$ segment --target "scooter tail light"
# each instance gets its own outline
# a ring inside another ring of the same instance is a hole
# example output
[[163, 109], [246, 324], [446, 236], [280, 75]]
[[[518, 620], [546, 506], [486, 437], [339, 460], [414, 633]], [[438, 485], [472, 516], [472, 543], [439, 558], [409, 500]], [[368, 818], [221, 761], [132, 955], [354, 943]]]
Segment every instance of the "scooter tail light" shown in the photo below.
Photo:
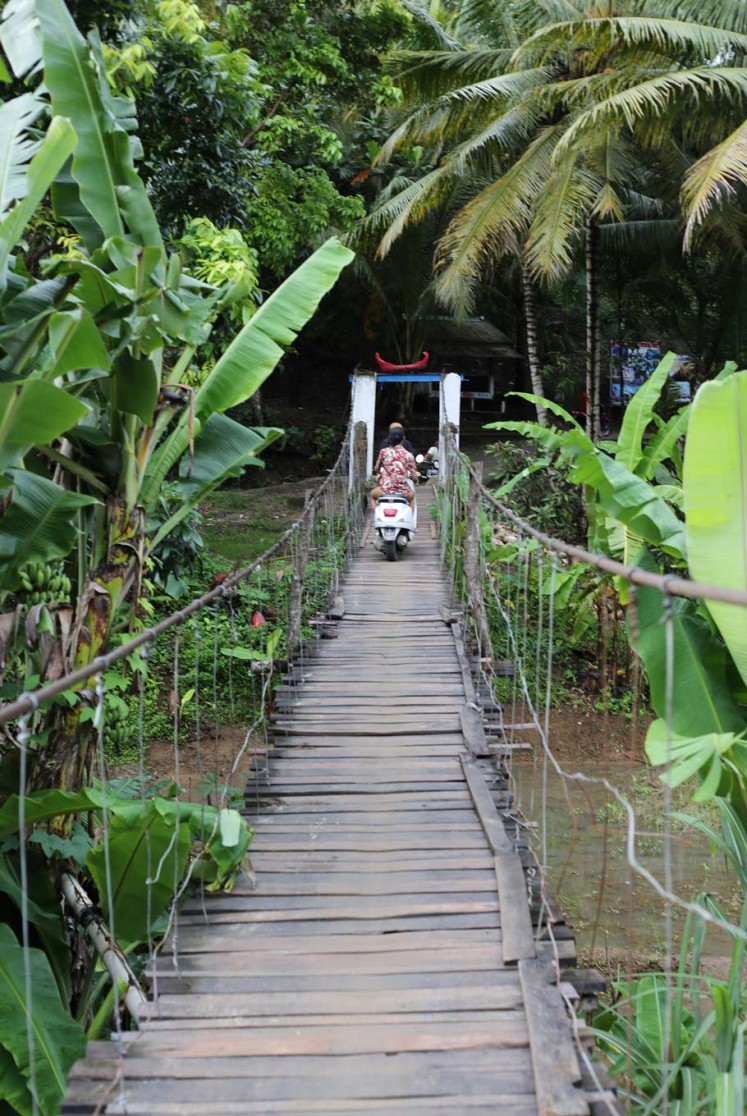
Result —
[[395, 517], [398, 513], [398, 508], [384, 508], [383, 513], [384, 517], [389, 518]]

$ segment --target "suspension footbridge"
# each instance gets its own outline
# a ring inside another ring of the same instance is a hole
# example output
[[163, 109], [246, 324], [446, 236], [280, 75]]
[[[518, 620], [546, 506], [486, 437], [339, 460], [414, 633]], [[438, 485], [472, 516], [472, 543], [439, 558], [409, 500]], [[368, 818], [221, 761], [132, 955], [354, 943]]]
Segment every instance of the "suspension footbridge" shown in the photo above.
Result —
[[557, 967], [559, 946], [572, 960], [572, 942], [549, 943], [532, 919], [530, 890], [519, 853], [499, 808], [509, 806], [506, 779], [481, 727], [453, 598], [427, 518], [432, 493], [419, 493], [422, 533], [406, 559], [392, 567], [366, 542], [341, 585], [344, 603], [313, 657], [300, 658], [276, 692], [272, 747], [256, 763], [246, 796], [246, 812], [256, 832], [251, 851], [256, 879], [241, 878], [230, 895], [194, 896], [150, 972], [154, 993], [137, 1030], [113, 1042], [95, 1042], [71, 1074], [64, 1112], [149, 1113], [447, 1113], [585, 1116], [601, 1098], [584, 1087], [572, 1023], [563, 998], [576, 995]]

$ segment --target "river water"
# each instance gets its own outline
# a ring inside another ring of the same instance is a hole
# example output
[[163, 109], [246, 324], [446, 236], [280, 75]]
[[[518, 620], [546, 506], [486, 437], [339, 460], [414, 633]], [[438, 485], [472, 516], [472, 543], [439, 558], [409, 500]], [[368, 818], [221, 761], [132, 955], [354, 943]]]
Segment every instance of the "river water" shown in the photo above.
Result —
[[[563, 779], [548, 766], [543, 809], [543, 764], [539, 758], [512, 761], [516, 798], [525, 816], [536, 823], [531, 829], [539, 862], [545, 856], [550, 893], [574, 928], [579, 956], [610, 972], [660, 965], [665, 954], [667, 904], [647, 881], [630, 869], [627, 856], [627, 814], [601, 782], [577, 782]], [[569, 765], [567, 769], [595, 779], [605, 778], [632, 802], [636, 819], [636, 859], [664, 885], [669, 860], [673, 893], [687, 901], [703, 890], [713, 894], [732, 919], [738, 919], [740, 898], [734, 877], [707, 836], [674, 820], [667, 859], [664, 789], [658, 776], [643, 764], [617, 761]], [[709, 929], [704, 953], [718, 970], [718, 959], [729, 956], [729, 939], [724, 933]], [[676, 906], [671, 906], [675, 949], [679, 948], [684, 915]], [[699, 807], [700, 818], [719, 831], [718, 814]]]

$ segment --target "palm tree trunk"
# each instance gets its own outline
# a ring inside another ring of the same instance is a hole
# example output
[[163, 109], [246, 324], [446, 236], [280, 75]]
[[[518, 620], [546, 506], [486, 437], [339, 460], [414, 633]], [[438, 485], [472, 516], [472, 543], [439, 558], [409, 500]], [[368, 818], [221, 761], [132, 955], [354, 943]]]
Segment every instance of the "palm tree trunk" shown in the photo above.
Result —
[[599, 277], [599, 226], [594, 220], [588, 220], [586, 227], [586, 321], [587, 343], [586, 362], [587, 430], [592, 440], [596, 443], [600, 435], [600, 382], [599, 301], [598, 281]]
[[[533, 393], [541, 397], [545, 395], [538, 350], [537, 292], [526, 262], [522, 262], [521, 268], [527, 352], [530, 375]], [[538, 423], [544, 426], [548, 426], [548, 415], [545, 407], [538, 403], [536, 405]]]

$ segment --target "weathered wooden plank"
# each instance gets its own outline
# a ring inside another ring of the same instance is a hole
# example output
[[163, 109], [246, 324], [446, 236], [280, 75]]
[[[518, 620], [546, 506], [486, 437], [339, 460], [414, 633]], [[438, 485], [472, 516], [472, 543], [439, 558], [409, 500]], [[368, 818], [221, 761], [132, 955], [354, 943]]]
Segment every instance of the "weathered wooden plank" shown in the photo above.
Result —
[[484, 779], [480, 771], [474, 763], [467, 755], [463, 755], [461, 761], [465, 776], [473, 803], [486, 837], [491, 848], [495, 852], [513, 852], [513, 847], [509, 839]]
[[181, 1060], [196, 1058], [244, 1058], [263, 1055], [284, 1057], [328, 1054], [336, 1057], [360, 1054], [395, 1054], [434, 1051], [523, 1048], [528, 1044], [527, 1026], [522, 1014], [514, 1013], [508, 1018], [504, 1014], [488, 1022], [465, 1025], [460, 1020], [423, 1026], [418, 1024], [369, 1024], [365, 1026], [335, 1025], [324, 1024], [288, 1030], [258, 1025], [250, 1029], [215, 1031], [208, 1027], [202, 1030], [177, 1033], [170, 1031], [155, 1033], [146, 1029], [141, 1033], [130, 1057], [130, 1061], [153, 1057], [175, 1057]]
[[458, 1023], [467, 1029], [473, 1022], [483, 1025], [495, 1019], [506, 1019], [507, 1015], [521, 1008], [521, 1003], [513, 1003], [502, 1012], [485, 1009], [446, 1011], [429, 1010], [425, 1012], [366, 1013], [361, 1007], [361, 998], [358, 994], [356, 1007], [349, 1012], [320, 1014], [293, 1014], [294, 1007], [292, 1002], [275, 1013], [256, 1016], [224, 1016], [220, 1014], [170, 1019], [148, 1019], [146, 1026], [149, 1033], [160, 1034], [171, 1032], [177, 1035], [185, 1031], [197, 1031], [209, 1029], [216, 1031], [234, 1030], [261, 1026], [281, 1032], [285, 1028], [306, 1028], [318, 1026], [370, 1026], [374, 1025], [391, 1026], [401, 1024], [427, 1026], [431, 1024]]
[[[489, 987], [474, 982], [471, 987], [394, 989], [385, 991], [369, 990], [363, 1003], [359, 991], [310, 991], [214, 994], [194, 995], [190, 997], [190, 1021], [212, 1018], [227, 1021], [242, 1017], [249, 1021], [266, 1016], [316, 1015], [321, 1017], [343, 1013], [353, 1015], [363, 1011], [370, 1017], [377, 1015], [389, 1016], [399, 1013], [499, 1011], [523, 1010], [522, 992], [518, 979], [515, 986]], [[165, 994], [160, 996], [156, 1006], [158, 1020], [182, 1019], [185, 1009], [184, 996]]]
[[[229, 976], [234, 974], [251, 975], [325, 974], [378, 975], [401, 972], [412, 973], [450, 970], [462, 972], [490, 970], [500, 965], [500, 949], [496, 946], [482, 945], [459, 950], [422, 949], [418, 951], [394, 950], [385, 954], [347, 954], [341, 955], [309, 954], [299, 958], [280, 952], [256, 956], [249, 952], [234, 953], [225, 951], [212, 955], [199, 954], [180, 956], [180, 970], [185, 975]], [[168, 957], [156, 961], [159, 979], [172, 973], [172, 959]]]
[[306, 756], [302, 753], [295, 757], [270, 760], [269, 773], [271, 779], [283, 783], [316, 781], [326, 779], [341, 782], [355, 782], [359, 777], [365, 780], [368, 786], [372, 786], [372, 775], [384, 782], [433, 781], [455, 783], [463, 790], [463, 773], [458, 756], [447, 756], [440, 759], [410, 757], [393, 762], [382, 751], [377, 757], [345, 756], [338, 758], [334, 756]]
[[[116, 1103], [108, 1105], [106, 1111], [111, 1116], [172, 1116], [263, 1116], [271, 1116], [281, 1113], [299, 1115], [298, 1101], [273, 1103], [262, 1101], [257, 1105], [251, 1102], [188, 1103], [156, 1102], [145, 1100], [140, 1103], [128, 1099], [127, 1105], [121, 1108]], [[506, 1098], [498, 1093], [493, 1095], [471, 1098], [459, 1097], [460, 1110], [468, 1116], [495, 1116], [498, 1111], [504, 1116], [537, 1116], [536, 1105], [530, 1097]], [[331, 1107], [331, 1101], [304, 1102], [304, 1114], [323, 1113], [327, 1116], [343, 1112], [348, 1116], [380, 1116], [385, 1113], [401, 1115], [403, 1101], [399, 1099], [392, 1100], [388, 1108], [382, 1107], [382, 1102], [369, 1099], [360, 1100], [346, 1099], [340, 1103], [343, 1107]], [[440, 1098], [423, 1097], [406, 1098], [407, 1116], [433, 1116], [454, 1111], [454, 1097]], [[75, 1116], [72, 1109], [63, 1109], [64, 1116]], [[75, 1111], [93, 1114], [93, 1108]]]
[[[178, 941], [180, 954], [206, 953], [215, 950], [229, 950], [235, 953], [249, 950], [258, 955], [262, 953], [286, 954], [353, 953], [382, 953], [400, 950], [432, 948], [457, 950], [475, 944], [500, 944], [500, 930], [492, 928], [480, 930], [472, 929], [463, 932], [434, 930], [403, 932], [392, 934], [337, 934], [329, 932], [306, 937], [289, 937], [274, 941], [236, 933], [235, 927], [221, 933], [214, 927], [199, 929], [180, 927]], [[165, 947], [167, 952], [170, 947], [168, 941]]]
[[446, 869], [467, 871], [492, 867], [492, 856], [487, 850], [476, 852], [445, 852], [440, 849], [416, 852], [404, 857], [399, 853], [395, 854], [373, 850], [366, 856], [357, 858], [349, 853], [319, 853], [313, 848], [299, 855], [279, 852], [271, 848], [252, 853], [252, 864], [255, 872], [296, 872], [300, 870], [322, 872], [353, 871], [357, 873], [380, 872], [384, 870], [395, 870], [408, 873], [417, 872], [424, 868], [439, 870]]
[[[272, 731], [283, 734], [290, 733], [297, 735], [302, 732], [307, 737], [334, 735], [348, 736], [351, 731], [351, 724], [342, 722], [337, 724], [319, 724], [297, 721], [276, 721], [272, 727]], [[412, 724], [403, 718], [401, 721], [387, 725], [374, 721], [363, 721], [355, 727], [366, 737], [388, 737], [402, 733], [410, 735], [423, 735], [428, 738], [433, 730], [428, 724], [420, 723]], [[458, 716], [445, 716], [439, 723], [440, 730], [455, 732], [461, 728]]]
[[[110, 1104], [105, 1111], [112, 1116], [117, 1116], [121, 1113], [125, 1116], [175, 1116], [233, 1116], [237, 1113], [247, 1116], [270, 1116], [275, 1113], [299, 1112], [297, 1102], [292, 1102], [292, 1108], [266, 1107], [265, 1102], [260, 1102], [259, 1106], [250, 1103], [224, 1104], [204, 1106], [162, 1104], [145, 1101], [142, 1107], [130, 1104], [123, 1108]], [[465, 1109], [460, 1098], [460, 1108], [471, 1116], [495, 1116], [498, 1107], [503, 1116], [537, 1116], [537, 1109], [531, 1098], [506, 1099], [497, 1095], [490, 1097], [476, 1099], [480, 1102]], [[323, 1112], [329, 1116], [334, 1112], [344, 1112], [351, 1116], [379, 1116], [383, 1112], [401, 1112], [402, 1100], [394, 1101], [392, 1108], [370, 1107], [371, 1101], [345, 1100], [343, 1109], [330, 1109], [326, 1100], [321, 1108], [311, 1108], [304, 1104], [304, 1112], [309, 1114]], [[434, 1107], [431, 1098], [407, 1098], [407, 1116], [430, 1116], [447, 1111], [446, 1107]], [[64, 1116], [75, 1116], [70, 1109], [63, 1109]], [[445, 1098], [453, 1110], [454, 1098]], [[86, 1114], [94, 1109], [85, 1109]]]
[[519, 974], [524, 995], [528, 1030], [531, 1038], [531, 1052], [539, 1116], [589, 1116], [589, 1106], [582, 1092], [578, 1087], [581, 1081], [581, 1072], [577, 1054], [571, 1035], [570, 1024], [561, 994], [556, 983], [554, 965], [538, 958], [519, 960]]
[[[383, 747], [387, 745], [387, 740], [361, 732], [345, 736], [341, 734], [327, 740], [322, 736], [310, 737], [300, 729], [288, 731], [276, 747], [281, 748], [302, 747], [305, 742], [311, 747], [321, 747], [327, 744], [335, 747], [352, 748], [367, 744]], [[452, 745], [456, 743], [463, 748], [463, 738], [461, 732], [433, 732], [424, 739], [422, 734], [411, 734], [409, 728], [403, 728], [401, 732], [392, 733], [389, 740], [398, 746], [419, 745]]]
[[[415, 914], [482, 913], [498, 910], [498, 900], [494, 887], [491, 891], [478, 893], [465, 893], [457, 897], [445, 898], [443, 894], [431, 895], [413, 895], [407, 898], [385, 901], [380, 897], [357, 896], [354, 903], [330, 902], [328, 896], [304, 896], [301, 903], [294, 897], [266, 897], [259, 895], [229, 895], [220, 897], [220, 909], [227, 911], [253, 910], [257, 922], [317, 919], [398, 917]], [[198, 912], [201, 908], [200, 899], [191, 899], [185, 907], [185, 912]]]
[[363, 934], [377, 933], [391, 937], [402, 931], [419, 930], [444, 930], [500, 928], [500, 916], [497, 910], [485, 913], [430, 915], [417, 914], [388, 918], [378, 918], [358, 919], [351, 917], [344, 919], [325, 919], [322, 928], [319, 919], [275, 921], [271, 923], [257, 922], [251, 910], [225, 912], [216, 910], [210, 905], [207, 918], [203, 913], [179, 914], [179, 928], [211, 926], [221, 928], [231, 925], [238, 932], [260, 939], [277, 939], [287, 937], [319, 934], [321, 929], [328, 933]]
[[380, 896], [404, 894], [436, 894], [445, 893], [454, 895], [464, 892], [488, 891], [495, 878], [492, 872], [475, 870], [468, 872], [445, 870], [438, 872], [392, 872], [363, 874], [342, 872], [326, 875], [299, 872], [293, 875], [286, 873], [263, 873], [253, 888], [249, 881], [239, 880], [233, 890], [234, 895], [250, 893], [260, 896], [323, 896], [346, 895]]
[[[349, 710], [356, 715], [360, 710], [381, 709], [381, 695], [366, 695], [362, 694], [343, 699], [335, 695], [315, 696], [310, 687], [304, 687], [302, 691], [305, 696], [295, 698], [282, 696], [275, 701], [275, 708], [289, 711], [294, 713], [321, 712]], [[397, 697], [397, 707], [401, 719], [424, 712], [444, 709], [458, 711], [459, 705], [459, 695], [450, 695], [434, 694], [418, 696], [409, 695]]]
[[[447, 1058], [442, 1054], [388, 1056], [384, 1055], [347, 1060], [333, 1075], [327, 1060], [319, 1060], [317, 1069], [308, 1059], [291, 1067], [287, 1058], [262, 1059], [216, 1058], [180, 1059], [133, 1059], [132, 1070], [128, 1067], [126, 1112], [138, 1101], [153, 1104], [164, 1098], [172, 1103], [240, 1101], [263, 1104], [254, 1111], [267, 1112], [266, 1099], [300, 1101], [304, 1107], [295, 1111], [309, 1112], [307, 1105], [321, 1094], [326, 1099], [398, 1099], [400, 1104], [410, 1097], [442, 1095], [452, 1098], [493, 1094], [531, 1096], [533, 1088], [528, 1052], [510, 1051], [511, 1061], [502, 1066], [495, 1051], [470, 1052], [473, 1057], [456, 1062], [456, 1051]], [[85, 1064], [72, 1080], [80, 1081], [83, 1068], [88, 1078], [111, 1079], [118, 1064], [113, 1060]], [[493, 1065], [475, 1055], [493, 1053]]]
[[[272, 825], [276, 831], [301, 826], [312, 829], [316, 826], [333, 825], [349, 831], [377, 830], [382, 824], [392, 825], [392, 831], [432, 826], [440, 828], [443, 834], [459, 829], [463, 825], [479, 833], [479, 825], [470, 809], [445, 808], [439, 817], [438, 809], [424, 810], [411, 810], [405, 808], [401, 810], [356, 812], [337, 812], [333, 821], [326, 820], [326, 815], [322, 812], [312, 815], [293, 815], [281, 812], [265, 819], [267, 825]], [[341, 790], [347, 792], [356, 789], [357, 785], [340, 783]], [[275, 793], [280, 794], [283, 788], [281, 784], [274, 787]], [[375, 793], [375, 789], [369, 791], [361, 790], [360, 794]], [[390, 789], [399, 784], [383, 784]], [[309, 790], [319, 789], [317, 784]], [[298, 788], [298, 793], [303, 793], [302, 788]], [[392, 834], [382, 834], [388, 838]]]
[[[324, 779], [305, 781], [301, 779], [294, 781], [290, 779], [274, 780], [270, 777], [269, 784], [264, 778], [248, 784], [244, 795], [248, 803], [263, 797], [282, 798], [287, 795], [311, 795], [323, 790], [333, 793], [348, 794], [373, 795], [377, 793], [394, 793], [407, 786], [407, 782], [391, 781], [375, 786], [365, 780], [357, 781], [333, 781]], [[463, 784], [445, 780], [431, 779], [419, 781], [419, 788], [423, 793], [430, 792], [437, 793], [440, 787], [452, 791], [458, 790]], [[465, 810], [461, 813], [470, 814], [470, 810]]]
[[[437, 792], [437, 799], [433, 793], [425, 794], [404, 789], [399, 793], [379, 794], [374, 791], [367, 794], [336, 794], [323, 791], [298, 797], [292, 796], [284, 798], [273, 795], [282, 813], [301, 813], [307, 815], [311, 825], [314, 820], [314, 815], [343, 811], [355, 812], [360, 811], [378, 811], [397, 810], [404, 808], [419, 810], [433, 809], [436, 804], [443, 802], [444, 808], [463, 808], [466, 798], [466, 791]], [[269, 788], [271, 795], [273, 790]]]
[[495, 857], [496, 874], [504, 937], [502, 945], [502, 951], [504, 964], [512, 964], [522, 959], [535, 958], [536, 950], [525, 877], [519, 858], [514, 852], [507, 853], [503, 852]]
[[464, 705], [459, 712], [461, 725], [466, 745], [471, 755], [475, 757], [487, 757], [490, 753], [483, 722], [478, 710], [473, 705]]
[[364, 997], [371, 991], [423, 988], [472, 987], [477, 980], [486, 986], [517, 987], [519, 971], [514, 967], [510, 969], [492, 968], [480, 971], [477, 978], [474, 971], [447, 972], [443, 971], [362, 974], [337, 973], [269, 974], [235, 974], [220, 976], [200, 974], [180, 974], [171, 969], [158, 974], [157, 991], [161, 994], [240, 994], [286, 991], [354, 991]]
[[[276, 831], [272, 843], [274, 849], [289, 851], [307, 850], [312, 847], [318, 851], [365, 853], [371, 850], [383, 852], [408, 854], [415, 851], [439, 850], [443, 848], [443, 836], [435, 830], [428, 832], [411, 831], [399, 829], [393, 833], [376, 833], [373, 839], [370, 832], [352, 831], [348, 829], [342, 832], [317, 827], [310, 835], [297, 828]], [[464, 831], [449, 832], [448, 848], [466, 850], [485, 849], [485, 840], [480, 826]], [[261, 824], [267, 819], [261, 813], [256, 823]], [[265, 848], [265, 844], [258, 844], [257, 848]], [[216, 897], [216, 902], [220, 902], [220, 897]]]

